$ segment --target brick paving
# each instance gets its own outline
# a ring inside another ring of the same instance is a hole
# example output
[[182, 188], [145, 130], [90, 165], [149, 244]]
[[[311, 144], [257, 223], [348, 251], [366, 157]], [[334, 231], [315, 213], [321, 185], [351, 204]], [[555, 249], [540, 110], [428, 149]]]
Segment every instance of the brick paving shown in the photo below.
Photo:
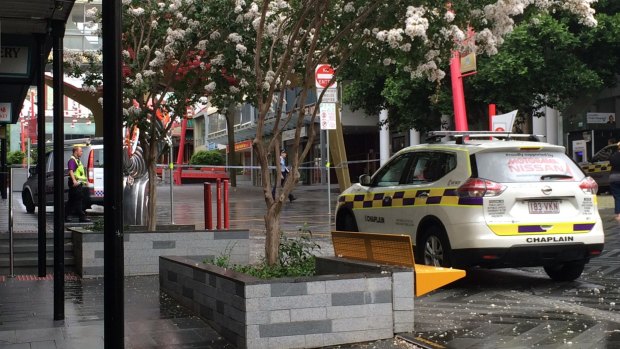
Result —
[[[608, 238], [603, 255], [590, 263], [580, 280], [566, 284], [553, 283], [539, 270], [533, 268], [471, 271], [465, 280], [417, 299], [415, 306], [415, 333], [403, 334], [405, 338], [420, 338], [431, 347], [464, 348], [586, 348], [620, 348], [620, 316], [617, 312], [620, 297], [616, 281], [620, 275], [620, 245], [619, 230], [612, 218], [613, 201], [609, 195], [600, 195], [599, 208], [605, 224]], [[103, 348], [103, 279], [84, 280], [68, 275], [66, 279], [65, 309], [66, 320], [52, 321], [53, 282], [47, 279], [22, 281], [18, 278], [0, 278], [0, 349], [33, 348]], [[157, 276], [125, 278], [125, 348], [227, 348], [231, 346], [203, 321], [160, 292]], [[324, 254], [333, 254], [327, 235], [333, 225], [327, 209], [327, 192], [325, 187], [307, 187], [296, 190], [297, 202], [283, 206], [281, 223], [283, 232], [293, 233], [305, 225], [312, 231]], [[242, 187], [231, 190], [231, 228], [251, 229], [253, 261], [260, 258], [264, 241], [264, 201], [260, 188]], [[203, 228], [202, 186], [185, 185], [175, 188], [174, 222], [178, 224], [195, 224], [197, 228]], [[17, 195], [15, 202], [16, 207], [16, 234], [25, 231], [36, 232], [36, 216], [22, 213], [21, 201]], [[374, 348], [378, 349], [413, 348], [411, 344], [397, 337], [389, 340], [344, 346], [338, 348]], [[163, 186], [158, 189], [159, 198], [158, 215], [160, 224], [168, 224], [170, 220], [168, 188]], [[4, 215], [0, 213], [0, 232], [6, 224]], [[53, 215], [47, 215], [49, 232]], [[0, 200], [0, 207], [6, 208], [6, 200]], [[332, 203], [337, 194], [332, 190]]]

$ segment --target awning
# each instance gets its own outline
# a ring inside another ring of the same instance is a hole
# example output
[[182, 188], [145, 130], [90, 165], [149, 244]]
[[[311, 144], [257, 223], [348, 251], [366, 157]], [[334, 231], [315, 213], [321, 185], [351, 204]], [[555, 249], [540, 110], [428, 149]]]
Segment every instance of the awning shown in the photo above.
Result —
[[38, 39], [45, 40], [44, 57], [48, 57], [51, 47], [49, 28], [52, 21], [61, 21], [66, 23], [75, 0], [2, 0], [0, 4], [0, 107], [10, 110], [5, 119], [0, 119], [0, 123], [16, 123], [29, 87], [34, 84], [34, 79], [40, 67], [39, 43]]

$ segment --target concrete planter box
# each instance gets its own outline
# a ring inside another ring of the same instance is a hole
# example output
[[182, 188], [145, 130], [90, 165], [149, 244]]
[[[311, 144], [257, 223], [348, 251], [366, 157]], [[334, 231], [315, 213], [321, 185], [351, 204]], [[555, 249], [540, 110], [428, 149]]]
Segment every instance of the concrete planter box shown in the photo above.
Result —
[[317, 257], [317, 276], [300, 278], [287, 278], [263, 280], [212, 265], [196, 264], [194, 260], [183, 257], [160, 257], [160, 289], [205, 319], [213, 328], [239, 348], [300, 348], [317, 347], [392, 338], [395, 333], [413, 331], [414, 278], [412, 269], [385, 266], [331, 257]]
[[[155, 232], [133, 231], [124, 232], [124, 271], [126, 276], [147, 275], [157, 274], [159, 270], [159, 263], [158, 258], [162, 256], [185, 255], [195, 263], [200, 263], [206, 258], [211, 258], [230, 254], [232, 263], [245, 264], [249, 263], [249, 230], [169, 231], [159, 230]], [[95, 232], [79, 228], [69, 228], [72, 233], [76, 271], [84, 278], [90, 278], [103, 276], [104, 257], [104, 237], [103, 232]]]

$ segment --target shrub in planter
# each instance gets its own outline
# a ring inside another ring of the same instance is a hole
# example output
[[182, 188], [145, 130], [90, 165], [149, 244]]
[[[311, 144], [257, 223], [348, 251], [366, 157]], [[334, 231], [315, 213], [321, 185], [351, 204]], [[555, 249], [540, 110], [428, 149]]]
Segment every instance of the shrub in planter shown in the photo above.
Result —
[[225, 160], [223, 156], [220, 152], [215, 150], [209, 151], [198, 151], [192, 155], [189, 163], [192, 165], [225, 165]]
[[268, 265], [265, 260], [256, 265], [230, 265], [227, 250], [223, 254], [211, 260], [206, 260], [205, 263], [214, 264], [220, 267], [229, 268], [235, 271], [247, 274], [258, 278], [265, 279], [289, 277], [311, 276], [315, 274], [315, 256], [314, 252], [320, 249], [320, 246], [312, 240], [312, 235], [311, 231], [305, 228], [300, 228], [300, 236], [296, 237], [286, 237], [282, 232], [280, 237], [279, 254], [278, 263], [274, 265]]
[[23, 160], [25, 157], [25, 153], [20, 151], [12, 151], [7, 154], [7, 164], [10, 165], [17, 165], [22, 164]]

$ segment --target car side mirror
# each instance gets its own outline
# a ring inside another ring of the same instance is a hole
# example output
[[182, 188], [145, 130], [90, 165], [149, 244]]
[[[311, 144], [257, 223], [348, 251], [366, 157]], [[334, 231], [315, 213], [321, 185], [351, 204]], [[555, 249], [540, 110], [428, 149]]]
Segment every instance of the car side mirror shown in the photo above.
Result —
[[30, 167], [29, 170], [29, 175], [31, 176], [35, 176], [33, 175], [37, 174], [37, 167]]
[[359, 183], [363, 186], [369, 186], [371, 183], [371, 179], [370, 175], [366, 174], [364, 174], [359, 177]]

